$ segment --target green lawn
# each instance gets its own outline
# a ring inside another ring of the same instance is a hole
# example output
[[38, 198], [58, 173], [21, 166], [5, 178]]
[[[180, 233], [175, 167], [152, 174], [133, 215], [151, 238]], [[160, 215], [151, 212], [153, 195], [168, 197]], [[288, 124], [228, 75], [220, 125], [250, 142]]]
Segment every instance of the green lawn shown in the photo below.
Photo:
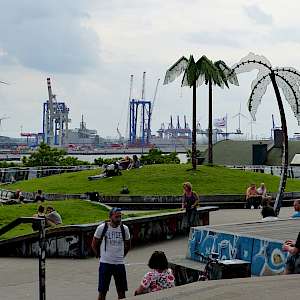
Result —
[[[35, 214], [39, 205], [43, 205], [45, 207], [49, 205], [53, 206], [61, 214], [63, 221], [63, 225], [82, 224], [96, 223], [108, 219], [108, 210], [102, 206], [88, 201], [78, 200], [67, 200], [63, 201], [46, 201], [41, 204], [33, 203], [35, 204], [6, 205], [0, 206], [0, 228], [19, 217], [30, 217]], [[0, 240], [32, 233], [33, 231], [30, 224], [21, 224], [0, 237]], [[155, 214], [162, 212], [174, 211], [177, 209], [166, 210], [143, 212], [125, 212], [123, 218], [136, 217]]]
[[[93, 223], [98, 222], [102, 220], [107, 219], [107, 209], [102, 206], [92, 203], [86, 201], [78, 200], [68, 200], [64, 201], [46, 201], [41, 205], [45, 206], [49, 205], [53, 206], [61, 215], [63, 220], [64, 225], [71, 224], [78, 224]], [[15, 219], [19, 217], [30, 217], [36, 213], [37, 209], [40, 204], [35, 203], [33, 204], [7, 205], [0, 206], [0, 227], [1, 227], [9, 223]], [[2, 236], [0, 238], [1, 239], [32, 233], [31, 225], [27, 224], [23, 224], [16, 227]]]
[[[248, 186], [252, 182], [259, 184], [263, 181], [266, 185], [269, 192], [277, 192], [279, 181], [279, 177], [266, 174], [233, 170], [224, 167], [216, 166], [212, 167], [206, 166], [199, 166], [196, 172], [187, 169], [191, 166], [182, 164], [180, 165], [153, 165], [145, 166], [139, 169], [135, 169], [128, 171], [123, 171], [121, 176], [90, 181], [86, 178], [90, 175], [99, 174], [100, 171], [95, 170], [72, 173], [68, 173], [20, 182], [7, 186], [8, 189], [20, 189], [24, 191], [35, 191], [41, 189], [47, 193], [84, 193], [88, 191], [98, 191], [105, 195], [119, 195], [121, 189], [124, 185], [128, 187], [131, 195], [182, 195], [182, 182], [189, 181], [193, 184], [194, 190], [201, 194], [243, 194]], [[300, 191], [300, 180], [288, 180], [286, 191]]]

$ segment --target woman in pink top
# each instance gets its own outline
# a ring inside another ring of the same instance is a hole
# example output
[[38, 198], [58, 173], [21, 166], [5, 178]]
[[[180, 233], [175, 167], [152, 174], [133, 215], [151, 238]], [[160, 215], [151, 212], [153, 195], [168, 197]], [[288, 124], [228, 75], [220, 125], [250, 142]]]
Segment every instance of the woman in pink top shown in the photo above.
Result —
[[146, 273], [143, 278], [139, 287], [135, 291], [134, 295], [138, 295], [173, 287], [175, 286], [175, 278], [173, 274], [171, 269], [168, 268], [168, 261], [166, 257], [164, 252], [160, 251], [155, 251], [152, 255], [149, 260], [148, 265], [152, 270]]

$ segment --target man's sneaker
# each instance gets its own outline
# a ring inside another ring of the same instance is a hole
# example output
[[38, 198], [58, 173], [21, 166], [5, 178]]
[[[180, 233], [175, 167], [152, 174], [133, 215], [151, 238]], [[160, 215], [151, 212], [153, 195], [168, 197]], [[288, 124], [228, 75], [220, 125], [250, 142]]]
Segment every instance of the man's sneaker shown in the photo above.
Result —
[[254, 206], [252, 204], [251, 209], [254, 209]]

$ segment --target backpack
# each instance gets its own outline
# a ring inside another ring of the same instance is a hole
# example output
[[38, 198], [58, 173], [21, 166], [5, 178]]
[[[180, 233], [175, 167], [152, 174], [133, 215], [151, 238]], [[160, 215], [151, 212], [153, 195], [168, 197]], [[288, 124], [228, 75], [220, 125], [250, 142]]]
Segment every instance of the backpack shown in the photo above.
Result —
[[[106, 252], [106, 242], [107, 238], [106, 237], [106, 233], [108, 229], [108, 223], [106, 220], [105, 223], [100, 239], [100, 246], [103, 240], [103, 238], [105, 243], [104, 248]], [[123, 224], [121, 222], [120, 226], [123, 242], [125, 242], [125, 229]]]

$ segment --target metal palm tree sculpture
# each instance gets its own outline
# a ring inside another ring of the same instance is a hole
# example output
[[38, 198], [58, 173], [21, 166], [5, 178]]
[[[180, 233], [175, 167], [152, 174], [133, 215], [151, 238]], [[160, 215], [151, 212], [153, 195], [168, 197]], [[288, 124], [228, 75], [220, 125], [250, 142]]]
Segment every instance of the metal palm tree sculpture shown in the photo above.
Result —
[[[193, 88], [193, 100], [192, 135], [192, 164], [194, 171], [196, 168], [196, 88], [204, 83], [209, 85], [209, 83], [223, 87], [224, 85], [229, 86], [227, 81], [234, 82], [238, 82], [232, 71], [224, 62], [220, 61], [215, 64], [205, 56], [203, 56], [196, 62], [191, 54], [189, 60], [183, 56], [168, 69], [165, 76], [164, 83], [165, 85], [173, 81], [183, 73], [184, 73], [182, 81], [181, 86], [188, 86]], [[229, 79], [227, 80], [228, 73], [231, 75]], [[211, 133], [212, 136], [212, 130]]]
[[[211, 164], [213, 163], [213, 152], [212, 131], [212, 109], [213, 103], [212, 99], [213, 85], [217, 85], [221, 87], [222, 88], [224, 88], [224, 84], [229, 90], [229, 83], [239, 86], [238, 80], [234, 72], [232, 72], [231, 68], [227, 66], [225, 62], [221, 60], [214, 62], [214, 65], [218, 71], [219, 74], [221, 78], [220, 85], [211, 78], [204, 84], [208, 84], [209, 88], [209, 102], [208, 135], [208, 163]], [[231, 76], [228, 75], [231, 74]]]
[[274, 209], [279, 215], [279, 213], [286, 184], [288, 163], [288, 137], [286, 120], [282, 101], [279, 88], [282, 90], [284, 96], [290, 105], [300, 126], [299, 102], [300, 100], [300, 73], [295, 69], [290, 67], [288, 68], [278, 68], [280, 67], [273, 68], [270, 62], [264, 56], [256, 55], [253, 53], [249, 53], [246, 57], [242, 58], [239, 62], [232, 67], [232, 71], [236, 74], [251, 71], [255, 69], [259, 71], [256, 79], [253, 81], [251, 86], [252, 90], [248, 102], [248, 108], [253, 120], [256, 120], [255, 116], [259, 105], [266, 91], [269, 84], [272, 83], [276, 97], [280, 114], [283, 134], [282, 168], [280, 183], [274, 207]]

